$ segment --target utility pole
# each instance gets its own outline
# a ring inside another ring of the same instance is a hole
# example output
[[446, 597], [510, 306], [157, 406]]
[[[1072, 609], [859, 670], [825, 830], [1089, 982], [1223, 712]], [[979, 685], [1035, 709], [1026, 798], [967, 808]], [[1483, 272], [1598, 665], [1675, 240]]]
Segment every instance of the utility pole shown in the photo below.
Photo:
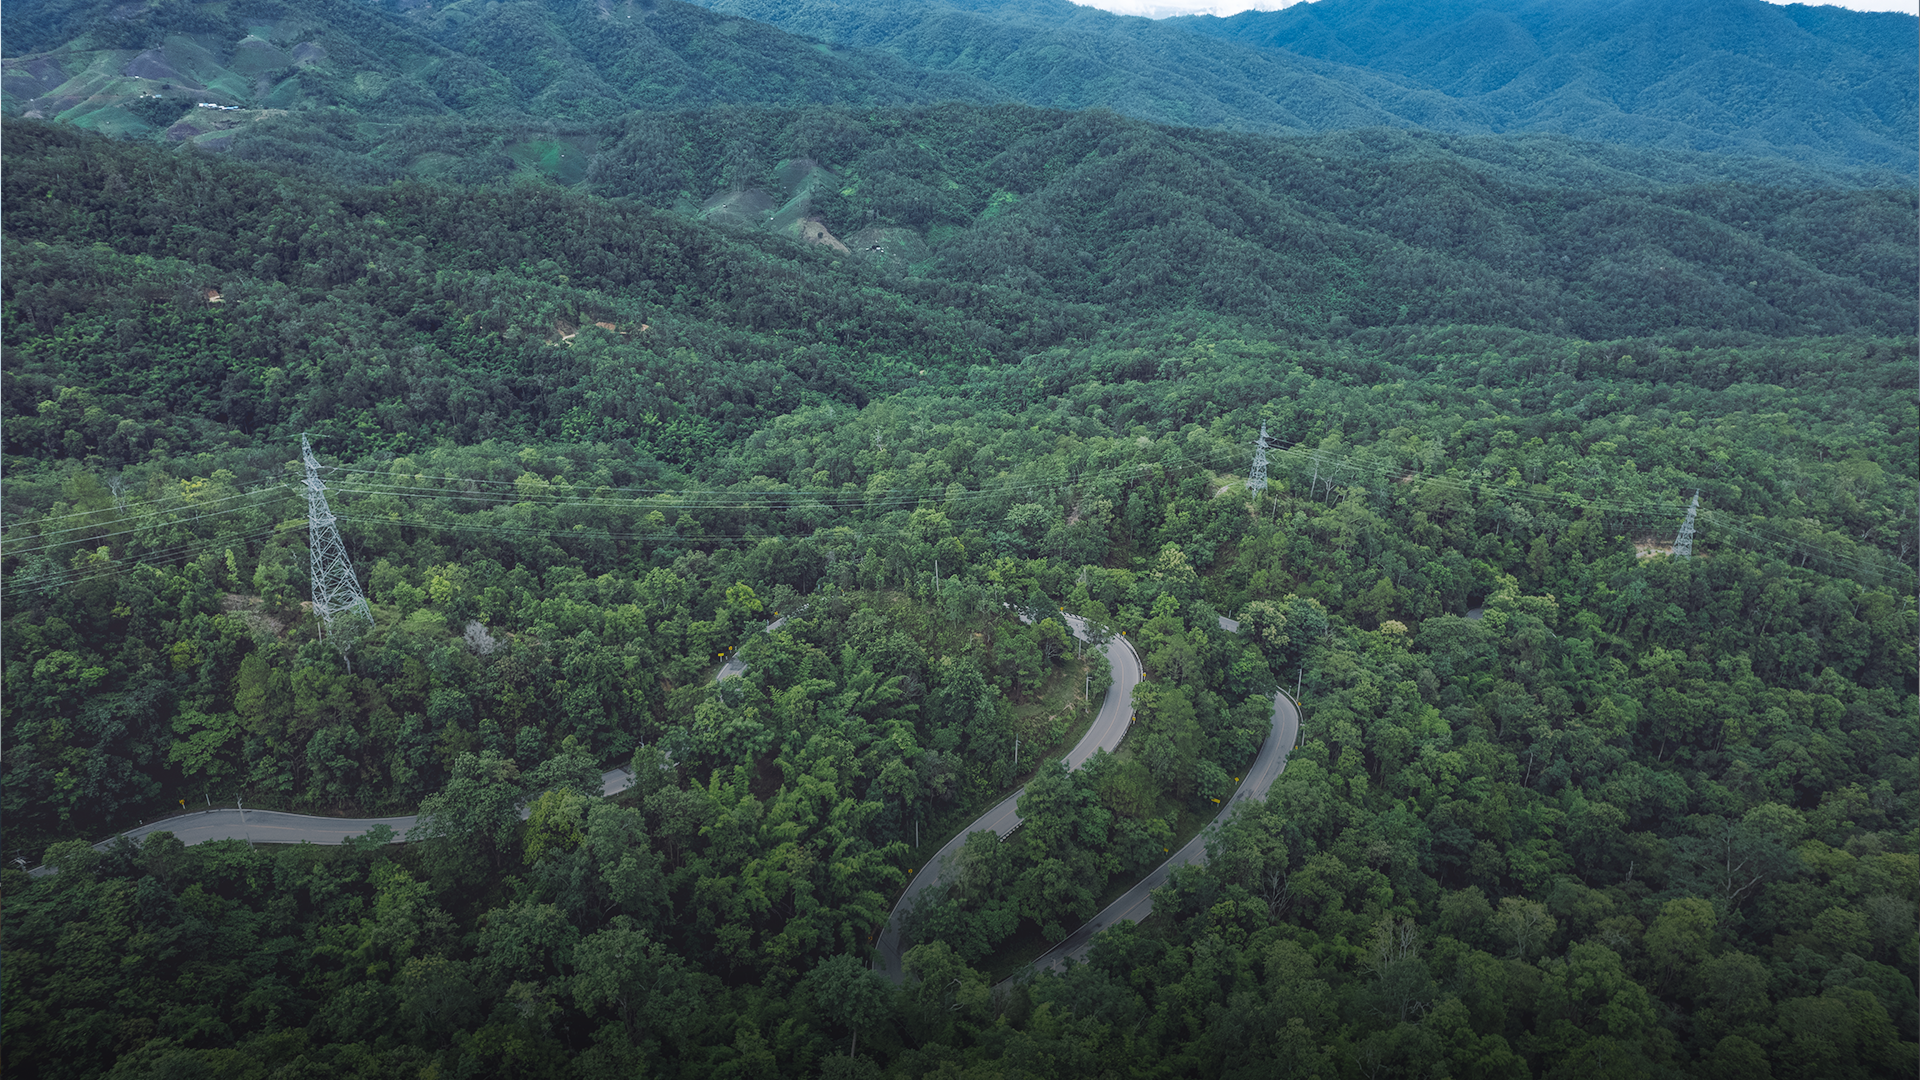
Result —
[[[309, 506], [311, 585], [313, 611], [321, 619], [327, 635], [333, 637], [336, 631], [334, 620], [336, 614], [358, 615], [370, 628], [374, 625], [369, 606], [360, 589], [325, 495], [325, 486], [319, 477], [319, 465], [304, 434], [302, 438], [303, 461], [306, 471], [305, 484]], [[343, 634], [334, 642], [344, 656], [351, 644], [351, 638], [344, 633], [350, 622], [337, 628]]]
[[1690, 558], [1695, 529], [1695, 521], [1699, 504], [1699, 494], [1696, 489], [1673, 548], [1673, 556], [1679, 558]]

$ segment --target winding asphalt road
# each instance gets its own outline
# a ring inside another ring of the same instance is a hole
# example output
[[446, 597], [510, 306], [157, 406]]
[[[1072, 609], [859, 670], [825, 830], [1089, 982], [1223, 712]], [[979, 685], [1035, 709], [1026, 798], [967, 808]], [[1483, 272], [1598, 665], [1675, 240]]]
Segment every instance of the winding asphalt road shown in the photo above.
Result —
[[[246, 839], [251, 842], [341, 844], [384, 824], [399, 843], [418, 822], [418, 815], [377, 818], [330, 818], [273, 811], [218, 808], [166, 818], [124, 832], [93, 845], [102, 851], [122, 836], [138, 841], [153, 832], [168, 831], [187, 846], [218, 839]], [[896, 982], [904, 981], [899, 923], [915, 898], [952, 877], [951, 860], [971, 833], [990, 829], [1003, 841], [1022, 823], [1016, 806], [1023, 791], [1014, 792], [941, 848], [913, 879], [894, 908], [878, 942], [883, 969]], [[1096, 934], [1122, 920], [1142, 921], [1152, 910], [1151, 891], [1163, 883], [1174, 867], [1206, 861], [1205, 842], [1219, 824], [1215, 821], [1122, 896], [1036, 961], [1033, 969], [1060, 968], [1067, 957], [1083, 958]], [[1114, 678], [1098, 716], [1065, 758], [1068, 769], [1077, 769], [1102, 748], [1111, 752], [1123, 739], [1132, 718], [1132, 691], [1142, 678], [1140, 659], [1129, 641], [1118, 636], [1105, 647]], [[1223, 815], [1244, 799], [1262, 798], [1284, 769], [1286, 758], [1298, 738], [1299, 710], [1284, 693], [1277, 693], [1271, 732], [1245, 778], [1223, 809]], [[631, 784], [632, 774], [623, 768], [603, 773], [603, 796], [615, 795]], [[716, 676], [716, 682], [743, 674], [747, 665], [730, 658]], [[1067, 615], [1068, 626], [1077, 639], [1090, 640], [1084, 619]], [[54, 872], [42, 865], [29, 871], [37, 877]], [[770, 633], [786, 621], [783, 617], [765, 628]]]
[[[418, 823], [418, 815], [372, 818], [339, 818], [224, 807], [174, 815], [121, 832], [91, 846], [104, 852], [122, 836], [137, 841], [156, 831], [172, 832], [186, 846], [222, 839], [244, 839], [257, 843], [339, 845], [384, 825], [393, 830], [393, 843], [403, 842], [406, 833]], [[629, 787], [633, 776], [627, 769], [617, 768], [603, 773], [602, 796], [613, 796]], [[737, 659], [728, 659], [716, 676], [716, 682], [745, 673], [746, 665]], [[45, 865], [30, 869], [31, 876], [44, 876], [54, 871]], [[764, 631], [771, 633], [786, 622], [785, 616], [769, 624]], [[523, 821], [530, 813], [524, 806], [520, 811]]]
[[[1151, 891], [1163, 884], [1175, 867], [1206, 862], [1205, 844], [1236, 804], [1249, 799], [1262, 799], [1284, 770], [1289, 752], [1298, 744], [1300, 717], [1297, 703], [1282, 691], [1277, 690], [1270, 734], [1238, 789], [1222, 809], [1221, 815], [1134, 887], [1035, 961], [1032, 970], [1062, 970], [1066, 959], [1083, 960], [1096, 934], [1126, 919], [1139, 923], [1152, 913]], [[1220, 617], [1221, 628], [1237, 633], [1240, 623]], [[1483, 618], [1483, 609], [1475, 606], [1463, 616], [1471, 621]]]
[[[122, 836], [137, 841], [154, 832], [170, 832], [186, 846], [222, 839], [244, 839], [256, 843], [339, 845], [384, 825], [393, 830], [392, 843], [403, 842], [406, 832], [418, 823], [418, 815], [372, 818], [339, 818], [224, 807], [176, 815], [124, 831], [93, 845], [94, 849], [105, 851]], [[625, 769], [615, 769], [602, 774], [603, 796], [615, 795], [631, 784], [631, 773]], [[28, 871], [33, 877], [53, 873], [50, 867], [40, 866]], [[530, 814], [525, 806], [519, 811], [523, 820]]]
[[[1004, 841], [1022, 822], [1016, 807], [1024, 788], [1008, 796], [948, 842], [925, 865], [917, 869], [908, 886], [895, 905], [877, 941], [881, 968], [895, 983], [905, 980], [900, 933], [904, 915], [917, 898], [952, 878], [957, 871], [953, 858], [970, 834], [989, 829]], [[1111, 638], [1104, 650], [1111, 666], [1112, 682], [1100, 710], [1086, 733], [1064, 758], [1069, 769], [1078, 769], [1101, 748], [1110, 752], [1120, 744], [1132, 719], [1132, 693], [1142, 676], [1141, 661], [1126, 637]], [[1083, 618], [1066, 615], [1070, 631], [1079, 639], [1091, 641]]]
[[1277, 692], [1270, 733], [1235, 793], [1226, 801], [1219, 816], [1166, 861], [1119, 898], [1035, 961], [1033, 970], [1062, 969], [1066, 958], [1083, 959], [1097, 933], [1126, 919], [1139, 923], [1152, 913], [1151, 891], [1164, 883], [1175, 867], [1206, 862], [1206, 843], [1238, 803], [1263, 797], [1285, 769], [1287, 756], [1298, 741], [1300, 717], [1297, 704], [1282, 692]]

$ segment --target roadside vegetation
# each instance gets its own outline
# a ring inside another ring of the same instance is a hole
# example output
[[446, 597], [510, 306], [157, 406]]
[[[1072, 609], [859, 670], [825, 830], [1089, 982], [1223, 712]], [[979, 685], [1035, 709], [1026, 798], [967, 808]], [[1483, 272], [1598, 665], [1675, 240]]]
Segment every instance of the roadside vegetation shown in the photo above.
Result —
[[[1911, 190], [1620, 179], [1562, 144], [1541, 144], [1553, 185], [1404, 138], [1292, 140], [1157, 128], [1122, 116], [887, 102], [606, 117], [577, 184], [360, 174], [264, 153], [252, 164], [13, 119], [5, 123], [3, 600], [4, 1070], [17, 1077], [522, 1076], [1912, 1076], [1920, 887], [1915, 359]], [[1086, 964], [997, 990], [994, 983], [1193, 835], [1266, 736], [1276, 686], [1304, 696], [1303, 742], [1266, 800], [1226, 820], [1207, 864], [1174, 874], [1148, 923], [1103, 933]], [[311, 814], [427, 812], [419, 843], [287, 848], [89, 843], [135, 821], [232, 798]], [[924, 854], [1031, 773], [1021, 831], [969, 839], [957, 883], [914, 914], [905, 987], [867, 970], [871, 939]], [[310, 436], [374, 625], [328, 638], [311, 613], [299, 435]], [[1126, 742], [1072, 774], [1058, 763], [1111, 678], [1060, 621], [1062, 608], [1129, 638], [1146, 667]], [[710, 195], [759, 187], [786, 199], [764, 218], [703, 213]], [[623, 764], [637, 782], [614, 800], [588, 798], [600, 769]], [[785, 226], [804, 220], [871, 246], [841, 251]], [[1271, 443], [1265, 492], [1244, 482], [1263, 427]], [[1692, 557], [1671, 550], [1698, 492]], [[713, 681], [731, 648], [746, 674]]]

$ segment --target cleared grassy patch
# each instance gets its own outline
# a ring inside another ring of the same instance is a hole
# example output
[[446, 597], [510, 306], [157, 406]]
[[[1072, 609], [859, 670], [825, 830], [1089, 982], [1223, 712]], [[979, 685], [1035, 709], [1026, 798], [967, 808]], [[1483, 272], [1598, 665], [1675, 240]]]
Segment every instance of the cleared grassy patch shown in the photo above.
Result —
[[563, 136], [549, 139], [531, 139], [506, 146], [506, 152], [522, 169], [543, 174], [566, 186], [572, 186], [584, 180], [588, 164], [597, 140], [589, 136]]
[[1025, 750], [1030, 744], [1042, 747], [1042, 757], [1034, 762], [1034, 768], [1022, 772], [1023, 779], [1030, 778], [1044, 760], [1065, 754], [1085, 731], [1097, 713], [1082, 697], [1088, 666], [1087, 661], [1068, 657], [1043, 683], [1040, 693], [1027, 702], [1013, 707], [1014, 727], [1023, 743], [1022, 764], [1027, 760]]

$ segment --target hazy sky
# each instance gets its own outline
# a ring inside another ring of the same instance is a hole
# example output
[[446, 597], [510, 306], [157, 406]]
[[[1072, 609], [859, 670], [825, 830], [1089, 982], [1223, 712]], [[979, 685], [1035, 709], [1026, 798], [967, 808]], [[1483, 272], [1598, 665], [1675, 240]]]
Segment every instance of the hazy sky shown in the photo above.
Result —
[[[1197, 13], [1205, 13], [1223, 17], [1248, 10], [1275, 10], [1291, 5], [1286, 0], [1172, 0], [1074, 0], [1074, 2], [1122, 14], [1147, 16], [1155, 18]], [[1891, 11], [1920, 14], [1920, 0], [1842, 0], [1834, 5], [1864, 11]]]

